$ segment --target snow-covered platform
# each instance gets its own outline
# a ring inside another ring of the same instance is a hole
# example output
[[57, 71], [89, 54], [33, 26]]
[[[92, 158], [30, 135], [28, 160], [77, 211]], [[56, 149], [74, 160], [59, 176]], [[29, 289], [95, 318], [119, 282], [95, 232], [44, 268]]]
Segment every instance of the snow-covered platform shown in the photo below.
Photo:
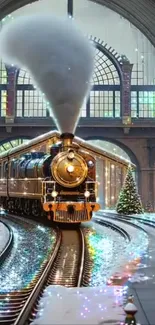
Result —
[[0, 255], [6, 246], [10, 237], [10, 233], [7, 227], [0, 221]]
[[81, 324], [87, 324], [91, 325], [102, 324], [109, 324], [114, 325], [119, 324], [125, 320], [125, 314], [123, 308], [123, 297], [124, 287], [112, 287], [78, 288], [67, 288], [59, 286], [49, 286], [45, 291], [43, 296], [40, 302], [39, 310], [36, 320], [30, 325], [37, 325], [70, 324], [74, 325]]

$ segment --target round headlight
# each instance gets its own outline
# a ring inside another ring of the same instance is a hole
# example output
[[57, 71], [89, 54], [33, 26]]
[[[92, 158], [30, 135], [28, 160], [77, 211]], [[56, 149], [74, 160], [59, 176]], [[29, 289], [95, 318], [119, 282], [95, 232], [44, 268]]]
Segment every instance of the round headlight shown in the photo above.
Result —
[[67, 154], [68, 159], [72, 160], [73, 158], [74, 160], [74, 151], [69, 151], [68, 156]]
[[74, 166], [73, 165], [69, 165], [67, 168], [67, 170], [70, 174], [71, 173], [74, 171]]
[[85, 191], [84, 195], [87, 199], [90, 195], [90, 192], [89, 191]]
[[88, 167], [90, 168], [94, 167], [94, 162], [90, 160], [87, 162]]
[[53, 198], [57, 197], [58, 193], [57, 191], [53, 190], [51, 194]]

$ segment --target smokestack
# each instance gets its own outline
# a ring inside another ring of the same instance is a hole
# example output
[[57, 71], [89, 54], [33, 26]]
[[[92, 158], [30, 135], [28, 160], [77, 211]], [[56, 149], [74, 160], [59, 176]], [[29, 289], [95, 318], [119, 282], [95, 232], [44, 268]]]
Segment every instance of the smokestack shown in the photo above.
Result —
[[68, 150], [68, 148], [72, 147], [72, 143], [74, 136], [72, 133], [65, 133], [61, 134], [60, 138], [62, 141], [63, 146], [63, 150]]

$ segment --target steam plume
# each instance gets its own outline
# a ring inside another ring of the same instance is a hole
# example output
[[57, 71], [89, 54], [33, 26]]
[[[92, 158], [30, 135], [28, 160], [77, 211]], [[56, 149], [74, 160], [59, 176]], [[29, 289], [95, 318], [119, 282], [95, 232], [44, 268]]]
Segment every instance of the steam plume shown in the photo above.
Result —
[[28, 70], [38, 86], [45, 95], [46, 99], [50, 102], [56, 124], [60, 132], [74, 132], [77, 124], [82, 104], [84, 99], [90, 88], [90, 80], [92, 76], [94, 57], [94, 51], [93, 47], [88, 40], [78, 29], [72, 20], [68, 18], [62, 19], [56, 18], [50, 15], [42, 15], [38, 15], [24, 16], [17, 19], [3, 28], [0, 37], [0, 54], [5, 63], [10, 64], [14, 64], [20, 67], [24, 67]]

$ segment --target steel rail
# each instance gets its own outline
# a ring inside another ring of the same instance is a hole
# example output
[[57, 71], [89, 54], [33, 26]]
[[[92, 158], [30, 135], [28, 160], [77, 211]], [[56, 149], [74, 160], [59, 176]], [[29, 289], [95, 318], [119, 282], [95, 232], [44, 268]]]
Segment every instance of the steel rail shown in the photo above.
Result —
[[4, 260], [7, 256], [10, 251], [11, 248], [13, 244], [13, 232], [11, 228], [11, 227], [1, 220], [0, 221], [8, 230], [9, 232], [9, 238], [5, 246], [1, 252], [0, 255], [0, 266]]
[[61, 237], [61, 233], [59, 233], [57, 242], [51, 257], [40, 278], [35, 286], [32, 291], [26, 302], [20, 312], [17, 318], [13, 324], [16, 325], [21, 325], [25, 324], [25, 320], [27, 319], [36, 300], [37, 299], [42, 288], [50, 271], [56, 257], [58, 253], [61, 243], [62, 238]]
[[[99, 215], [97, 216], [101, 219], [100, 220], [106, 221], [105, 219], [115, 220], [120, 222], [131, 226], [132, 224], [132, 227], [136, 228], [144, 232], [148, 235], [148, 232], [144, 229], [138, 225], [135, 224], [130, 222], [124, 218], [120, 216], [119, 218], [118, 215], [114, 215], [114, 217], [108, 216]], [[96, 216], [94, 219], [98, 220], [97, 219]], [[103, 217], [103, 219], [100, 218]]]
[[[60, 232], [60, 236], [55, 248], [54, 252], [47, 266], [41, 276], [41, 277], [36, 285], [30, 295], [13, 325], [21, 325], [29, 323], [29, 319], [30, 319], [32, 314], [33, 308], [37, 301], [37, 305], [38, 307], [38, 301], [41, 297], [44, 289], [45, 289], [48, 284], [48, 282], [52, 282], [52, 277], [55, 278], [52, 274], [53, 269], [55, 269], [55, 263], [58, 267], [60, 265], [61, 259], [60, 255], [62, 254], [64, 242], [63, 244], [63, 238], [62, 234], [64, 230]], [[80, 245], [80, 250], [78, 247], [80, 257], [79, 266], [80, 271], [78, 272], [77, 273], [77, 287], [80, 287], [82, 283], [83, 277], [84, 268], [85, 252], [85, 243], [84, 234], [81, 229], [76, 230], [78, 233]], [[36, 307], [35, 308], [35, 315], [36, 313], [38, 308]], [[61, 281], [64, 282], [64, 280]]]
[[111, 222], [104, 220], [101, 219], [97, 220], [99, 219], [95, 217], [94, 220], [96, 223], [106, 226], [104, 227], [109, 227], [115, 231], [116, 231], [125, 239], [129, 241], [131, 241], [131, 238], [127, 231], [125, 231], [122, 227], [118, 226]]
[[131, 216], [127, 215], [129, 216], [118, 216], [118, 220], [119, 218], [120, 222], [122, 218], [125, 222], [126, 218], [128, 220], [126, 221], [131, 220], [132, 223], [132, 220], [135, 220], [141, 223], [142, 224], [146, 225], [150, 227], [155, 228], [155, 221], [153, 221], [148, 219], [140, 218], [135, 216]]
[[81, 236], [81, 244], [82, 248], [80, 265], [80, 270], [78, 279], [77, 283], [77, 287], [80, 287], [82, 283], [83, 274], [84, 268], [85, 252], [85, 242], [84, 235], [81, 229], [79, 229]]

